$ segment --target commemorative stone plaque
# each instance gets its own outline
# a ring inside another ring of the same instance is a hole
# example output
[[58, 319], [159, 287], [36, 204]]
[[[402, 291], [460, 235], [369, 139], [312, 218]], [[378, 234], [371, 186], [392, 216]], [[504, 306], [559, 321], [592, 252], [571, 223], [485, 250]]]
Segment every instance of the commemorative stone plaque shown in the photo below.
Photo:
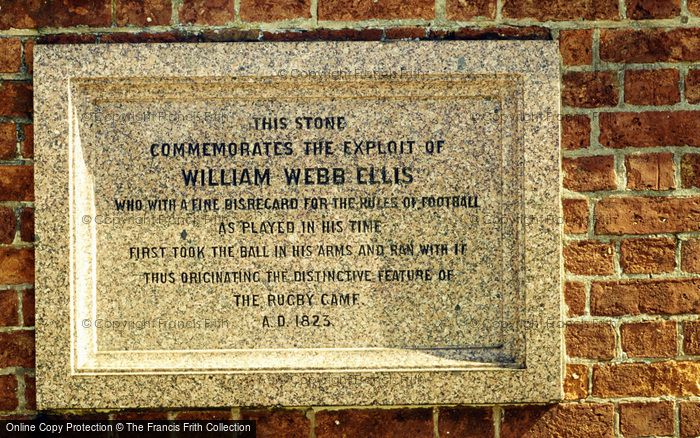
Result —
[[560, 191], [558, 132], [558, 58], [552, 42], [460, 42], [332, 43], [40, 46], [36, 50], [37, 357], [38, 402], [41, 408], [92, 408], [170, 406], [305, 405], [542, 402], [561, 397], [560, 258]]

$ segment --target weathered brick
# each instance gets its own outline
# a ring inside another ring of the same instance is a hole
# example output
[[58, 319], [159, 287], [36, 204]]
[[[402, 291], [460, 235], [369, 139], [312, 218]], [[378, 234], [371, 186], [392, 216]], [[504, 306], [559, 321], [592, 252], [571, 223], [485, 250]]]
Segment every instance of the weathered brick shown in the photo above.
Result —
[[35, 293], [34, 289], [29, 289], [22, 292], [22, 305], [23, 321], [23, 325], [27, 327], [31, 327], [35, 325]]
[[58, 0], [56, 1], [31, 1], [27, 2], [7, 1], [2, 2], [2, 14], [0, 14], [0, 29], [19, 28], [70, 27], [82, 25], [96, 27], [108, 27], [111, 23], [111, 0]]
[[304, 30], [294, 31], [272, 32], [263, 32], [263, 40], [268, 41], [377, 41], [381, 40], [383, 33], [381, 29], [318, 29], [308, 31]]
[[452, 437], [475, 438], [490, 437], [494, 435], [494, 430], [492, 416], [492, 409], [485, 407], [457, 407], [453, 408], [441, 408], [438, 415], [438, 437]]
[[34, 181], [33, 166], [23, 166], [25, 165], [13, 166], [0, 166], [0, 201], [34, 201]]
[[602, 282], [594, 282], [591, 287], [591, 315], [606, 316], [637, 315], [641, 314], [658, 315], [670, 315], [692, 313], [700, 313], [700, 279], [656, 279], [652, 280], [629, 280]]
[[564, 65], [590, 65], [592, 62], [592, 37], [593, 33], [592, 29], [577, 29], [573, 30], [562, 30], [559, 34], [559, 49]]
[[580, 282], [566, 281], [564, 289], [564, 297], [568, 310], [567, 315], [571, 317], [583, 315], [585, 311], [586, 296], [586, 292], [584, 284]]
[[22, 50], [21, 41], [17, 38], [0, 38], [0, 73], [12, 73], [19, 72], [21, 67], [21, 54]]
[[141, 27], [145, 26], [162, 25], [170, 24], [172, 12], [172, 5], [171, 0], [116, 0], [116, 18], [118, 26], [137, 26]]
[[636, 403], [620, 403], [620, 427], [622, 434], [626, 437], [661, 436], [669, 436], [674, 434], [674, 424], [673, 402], [638, 402]]
[[650, 238], [646, 239], [626, 239], [621, 242], [621, 252], [620, 265], [625, 273], [655, 273], [672, 272], [675, 268], [675, 243], [674, 239], [668, 238]]
[[20, 330], [22, 331], [0, 332], [0, 368], [9, 367], [15, 367], [34, 368], [34, 347], [35, 343], [34, 338], [34, 331], [30, 330]]
[[33, 283], [34, 279], [34, 252], [33, 248], [0, 247], [0, 284], [14, 284]]
[[543, 438], [556, 437], [579, 438], [613, 438], [614, 410], [611, 404], [575, 403], [565, 403], [543, 406], [528, 406], [506, 407], [503, 413], [500, 438]]
[[700, 187], [700, 154], [684, 154], [681, 160], [681, 179], [683, 187], [690, 188], [696, 188]]
[[33, 53], [35, 42], [33, 39], [27, 39], [24, 43], [24, 56], [25, 64], [29, 73], [32, 73], [33, 69]]
[[655, 322], [643, 322], [623, 324], [620, 329], [622, 348], [628, 357], [673, 357], [677, 354], [676, 337], [676, 323], [672, 321], [657, 321]]
[[31, 118], [33, 112], [32, 93], [32, 85], [26, 82], [16, 81], [5, 81], [0, 83], [0, 116], [9, 117]]
[[686, 76], [685, 83], [685, 92], [686, 100], [690, 103], [700, 103], [700, 69], [695, 69], [693, 70], [689, 70]]
[[2, 375], [0, 378], [0, 411], [11, 411], [16, 409], [19, 405], [17, 394], [18, 385], [16, 377], [13, 375]]
[[443, 40], [551, 40], [552, 38], [550, 29], [539, 26], [500, 26], [498, 27], [465, 27], [455, 30], [430, 29], [429, 34], [430, 39]]
[[495, 18], [496, 12], [496, 0], [472, 0], [468, 1], [460, 0], [447, 0], [446, 5], [446, 15], [449, 20], [464, 21], [479, 17]]
[[34, 376], [28, 375], [24, 375], [25, 385], [25, 409], [30, 410], [36, 410], [36, 380]]
[[0, 160], [8, 160], [16, 157], [17, 141], [16, 127], [14, 123], [4, 123], [0, 122]]
[[367, 438], [403, 438], [407, 436], [418, 438], [433, 438], [433, 432], [432, 409], [417, 408], [415, 409], [370, 409], [322, 411], [316, 413], [316, 438], [332, 438], [344, 436], [361, 436]]
[[700, 321], [688, 321], [683, 323], [683, 334], [684, 332], [683, 347], [684, 353], [688, 355], [700, 355]]
[[700, 436], [700, 403], [696, 402], [679, 402], [680, 426], [680, 436], [685, 438], [688, 437], [695, 437]]
[[228, 42], [251, 41], [259, 41], [261, 34], [261, 30], [253, 29], [248, 30], [244, 29], [211, 29], [209, 30], [205, 30], [199, 33], [199, 40], [206, 42]]
[[700, 60], [700, 28], [678, 28], [672, 29], [653, 28], [649, 29], [601, 29], [600, 56], [603, 61], [630, 63], [646, 63], [659, 62], [696, 61]]
[[700, 273], [700, 239], [689, 239], [681, 242], [681, 269], [686, 272]]
[[341, 0], [318, 0], [318, 16], [319, 20], [349, 21], [359, 20], [382, 19], [430, 19], [434, 17], [434, 2], [429, 0], [357, 0], [352, 2], [348, 2]]
[[566, 400], [578, 400], [586, 398], [588, 394], [589, 379], [588, 378], [588, 368], [586, 365], [578, 364], [566, 364], [566, 373], [564, 381], [564, 391]]
[[408, 40], [423, 39], [427, 38], [427, 29], [420, 27], [398, 27], [394, 28], [385, 28], [385, 38], [388, 40]]
[[659, 154], [648, 154], [630, 155], [624, 158], [627, 171], [627, 188], [633, 190], [667, 190], [675, 188], [674, 174], [675, 168], [672, 154], [668, 153], [663, 153]]
[[595, 230], [596, 234], [637, 234], [670, 233], [696, 231], [700, 228], [700, 197], [677, 198], [665, 197], [611, 197], [603, 199], [596, 204], [595, 211], [596, 221]]
[[610, 155], [608, 156], [597, 156], [574, 158], [563, 158], [562, 165], [564, 171], [563, 184], [567, 189], [579, 192], [587, 192], [603, 190], [612, 190], [616, 188], [616, 183], [614, 157]]
[[567, 106], [589, 108], [612, 106], [617, 105], [618, 99], [618, 91], [617, 78], [614, 72], [606, 71], [601, 72], [572, 72], [564, 74], [562, 85], [562, 103]]
[[613, 0], [552, 0], [544, 3], [533, 0], [505, 0], [503, 6], [503, 13], [504, 17], [513, 18], [532, 18], [540, 21], [559, 20], [599, 20], [604, 19], [611, 20], [615, 20], [619, 19], [619, 13], [618, 2]]
[[613, 327], [608, 324], [586, 323], [567, 324], [565, 332], [566, 351], [568, 356], [572, 357], [605, 360], [609, 360], [615, 357], [615, 336]]
[[0, 207], [0, 243], [7, 244], [12, 243], [14, 239], [16, 232], [16, 219], [14, 211], [8, 207]]
[[680, 12], [680, 0], [626, 0], [626, 9], [628, 18], [639, 20], [652, 19], [673, 18], [678, 16]]
[[19, 318], [18, 314], [19, 310], [19, 299], [18, 301], [17, 291], [13, 290], [2, 290], [0, 293], [0, 327], [19, 326]]
[[34, 148], [34, 144], [33, 125], [29, 124], [27, 125], [23, 125], [22, 130], [23, 135], [21, 148], [22, 152], [22, 156], [25, 158], [33, 158]]
[[234, 0], [183, 0], [179, 10], [179, 19], [181, 23], [188, 24], [215, 25], [222, 25], [234, 19]]
[[299, 438], [306, 438], [309, 436], [311, 425], [310, 421], [303, 411], [297, 410], [267, 410], [247, 411], [241, 412], [241, 419], [256, 421], [256, 432], [258, 438], [274, 438], [278, 437]]
[[628, 112], [606, 113], [600, 114], [600, 141], [602, 145], [614, 148], [637, 147], [676, 146], [700, 146], [700, 137], [694, 128], [700, 124], [700, 111], [654, 111], [650, 112]]
[[179, 42], [195, 42], [199, 39], [196, 35], [177, 31], [170, 31], [168, 32], [141, 32], [135, 33], [131, 32], [115, 33], [106, 34], [102, 36], [100, 41], [103, 43], [164, 43]]
[[614, 247], [612, 243], [608, 243], [588, 240], [582, 241], [572, 241], [565, 246], [563, 251], [565, 268], [569, 273], [584, 275], [610, 275], [614, 273]]
[[[190, 421], [195, 420], [205, 421], [224, 420], [228, 420], [232, 419], [231, 410], [202, 410], [184, 411], [178, 412], [175, 416], [175, 420], [186, 420]], [[260, 435], [258, 433], [258, 438]]]
[[700, 16], [700, 0], [687, 0], [687, 6], [690, 13], [696, 16]]
[[562, 201], [564, 220], [564, 232], [568, 234], [578, 234], [585, 233], [588, 228], [589, 219], [588, 210], [588, 201], [584, 199], [564, 199]]
[[97, 37], [95, 34], [83, 33], [62, 33], [60, 34], [50, 34], [40, 35], [37, 39], [36, 44], [88, 44], [97, 42]]
[[590, 144], [590, 134], [591, 130], [589, 117], [586, 115], [568, 115], [561, 118], [561, 126], [562, 148], [568, 150], [573, 150], [577, 149], [588, 148]]
[[305, 18], [311, 18], [311, 0], [241, 0], [240, 7], [240, 15], [242, 20], [252, 22], [267, 22]]
[[655, 70], [626, 70], [624, 80], [625, 102], [637, 105], [669, 105], [680, 102], [680, 97], [679, 84], [680, 78], [678, 70], [674, 69], [659, 69]]
[[28, 242], [34, 242], [34, 209], [30, 207], [26, 207], [21, 210], [20, 215], [20, 236], [23, 241]]
[[594, 365], [593, 370], [593, 395], [599, 397], [646, 397], [669, 396], [687, 396], [700, 394], [700, 385], [698, 385], [697, 377], [700, 372], [700, 362], [682, 361], [662, 361], [664, 362], [608, 364]]

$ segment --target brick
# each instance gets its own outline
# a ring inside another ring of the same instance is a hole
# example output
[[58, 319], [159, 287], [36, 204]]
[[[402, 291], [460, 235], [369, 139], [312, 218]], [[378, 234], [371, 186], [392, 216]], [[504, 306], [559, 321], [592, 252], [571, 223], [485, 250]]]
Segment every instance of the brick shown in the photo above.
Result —
[[669, 436], [674, 434], [674, 423], [673, 402], [654, 402], [646, 403], [641, 402], [637, 403], [620, 403], [620, 428], [622, 433], [626, 438], [662, 435]]
[[590, 134], [591, 130], [589, 117], [585, 115], [568, 115], [561, 118], [561, 126], [562, 148], [566, 150], [573, 150], [587, 148], [590, 146]]
[[700, 436], [700, 403], [696, 402], [681, 402], [679, 405], [680, 429], [680, 437], [693, 437]]
[[593, 29], [577, 29], [575, 30], [562, 30], [559, 34], [559, 48], [562, 59], [564, 65], [590, 65], [592, 62], [592, 41]]
[[681, 269], [686, 272], [700, 273], [700, 239], [690, 239], [681, 242]]
[[16, 156], [17, 140], [16, 127], [14, 123], [4, 123], [0, 122], [0, 160], [8, 160], [13, 158]]
[[700, 16], [700, 0], [688, 0], [687, 2], [687, 6], [690, 13], [696, 16]]
[[669, 396], [687, 396], [700, 394], [700, 386], [697, 381], [697, 377], [700, 372], [700, 362], [678, 361], [661, 361], [663, 362], [610, 364], [593, 365], [593, 395], [599, 397], [646, 397]]
[[100, 42], [105, 43], [144, 43], [148, 42], [159, 43], [184, 42], [196, 42], [198, 39], [196, 35], [175, 31], [171, 32], [144, 32], [132, 33], [128, 32], [120, 33], [111, 33], [102, 36]]
[[401, 27], [397, 28], [389, 28], [385, 29], [385, 38], [388, 40], [408, 40], [425, 39], [427, 36], [427, 29], [420, 27]]
[[564, 383], [565, 400], [578, 400], [586, 398], [588, 394], [589, 379], [588, 378], [588, 368], [586, 365], [576, 364], [568, 364], [566, 367], [566, 373]]
[[508, 407], [504, 409], [501, 428], [501, 438], [543, 438], [556, 437], [579, 438], [613, 438], [614, 410], [612, 404], [574, 403], [564, 403], [544, 406], [528, 406]]
[[256, 421], [257, 433], [257, 438], [274, 438], [278, 437], [295, 438], [306, 438], [310, 435], [311, 424], [309, 419], [302, 410], [283, 410], [269, 410], [247, 411], [242, 412], [241, 419]]
[[33, 158], [34, 148], [34, 144], [33, 125], [29, 124], [30, 125], [23, 125], [22, 130], [22, 143], [21, 148], [23, 158]]
[[37, 40], [37, 44], [88, 44], [97, 42], [97, 36], [93, 34], [83, 33], [74, 33], [70, 34], [52, 34], [40, 35]]
[[618, 91], [617, 78], [614, 72], [606, 71], [604, 72], [575, 72], [565, 73], [563, 77], [562, 88], [562, 103], [567, 106], [575, 107], [590, 108], [610, 106], [616, 106], [618, 101]]
[[19, 405], [17, 394], [18, 385], [16, 377], [13, 375], [2, 375], [0, 378], [0, 411], [14, 411]]
[[34, 180], [33, 167], [21, 165], [17, 166], [0, 166], [0, 201], [34, 201]]
[[27, 2], [9, 1], [2, 1], [2, 14], [0, 14], [0, 29], [8, 29], [12, 28], [23, 29], [50, 27], [54, 28], [79, 26], [104, 27], [111, 26], [111, 0], [59, 0], [55, 1], [31, 1]]
[[668, 153], [663, 153], [659, 154], [648, 154], [630, 155], [625, 157], [625, 161], [627, 172], [627, 188], [633, 190], [667, 190], [675, 188], [674, 176], [675, 168], [672, 154]]
[[686, 100], [690, 103], [700, 103], [700, 70], [689, 70], [686, 76], [685, 83], [685, 92]]
[[521, 27], [513, 26], [501, 26], [497, 27], [488, 27], [484, 28], [478, 27], [465, 27], [454, 30], [439, 30], [430, 29], [429, 34], [430, 39], [443, 40], [551, 40], [552, 38], [550, 29], [539, 26], [525, 26]]
[[594, 282], [591, 287], [591, 314], [598, 316], [614, 316], [646, 314], [651, 315], [668, 315], [700, 313], [700, 279], [655, 279], [653, 280], [627, 280], [604, 282]]
[[378, 19], [430, 19], [434, 18], [434, 2], [427, 0], [357, 0], [352, 2], [348, 2], [343, 0], [318, 0], [318, 20], [348, 21]]
[[685, 354], [690, 355], [700, 355], [700, 321], [688, 321], [683, 323], [683, 349]]
[[609, 360], [615, 357], [615, 336], [613, 327], [609, 324], [587, 323], [578, 323], [566, 325], [565, 335], [566, 351], [568, 356], [572, 357], [603, 360]]
[[228, 42], [251, 41], [257, 41], [260, 39], [261, 31], [254, 29], [247, 30], [243, 29], [213, 29], [211, 30], [204, 30], [199, 35], [199, 40], [207, 42]]
[[700, 60], [700, 28], [677, 28], [668, 30], [660, 28], [650, 29], [601, 29], [600, 56], [603, 61], [625, 63], [646, 63], [661, 62], [696, 61]]
[[188, 24], [215, 25], [221, 25], [234, 20], [234, 0], [183, 0], [179, 10], [179, 19], [181, 23]]
[[445, 7], [448, 20], [465, 21], [478, 17], [495, 18], [496, 12], [496, 0], [472, 0], [468, 1], [460, 0], [447, 0]]
[[597, 156], [574, 158], [564, 158], [562, 161], [562, 167], [564, 171], [563, 184], [567, 189], [579, 192], [587, 192], [603, 190], [615, 190], [616, 184], [614, 157], [610, 155], [608, 156]]
[[533, 0], [505, 0], [503, 6], [503, 16], [509, 18], [530, 18], [541, 21], [558, 20], [600, 20], [604, 19], [611, 20], [619, 20], [618, 2], [613, 0], [552, 0], [544, 3]]
[[116, 21], [119, 26], [139, 26], [137, 27], [160, 25], [167, 25], [171, 22], [172, 8], [171, 0], [116, 0]]
[[626, 5], [627, 17], [635, 20], [654, 19], [673, 18], [678, 16], [680, 12], [680, 0], [626, 0]]
[[589, 220], [588, 209], [588, 201], [584, 199], [564, 199], [562, 201], [564, 220], [564, 232], [568, 234], [579, 234], [587, 232]]
[[564, 289], [564, 296], [566, 305], [568, 310], [566, 314], [570, 317], [583, 315], [585, 311], [586, 297], [586, 292], [584, 284], [579, 282], [566, 281]]
[[22, 292], [22, 305], [23, 321], [23, 325], [27, 327], [31, 327], [35, 325], [35, 293], [34, 289], [29, 289]]
[[603, 146], [615, 148], [634, 147], [679, 146], [700, 146], [700, 137], [694, 129], [700, 122], [700, 111], [655, 111], [634, 113], [627, 112], [607, 113], [600, 114], [600, 142]]
[[626, 239], [621, 242], [621, 255], [620, 262], [623, 272], [636, 274], [672, 272], [675, 268], [675, 243], [674, 239], [668, 238], [651, 238], [647, 239]]
[[432, 409], [418, 408], [414, 409], [357, 409], [330, 411], [321, 411], [316, 413], [316, 438], [332, 438], [346, 436], [361, 436], [365, 438], [404, 438], [408, 436], [415, 438], [433, 438], [433, 432]]
[[4, 327], [19, 326], [19, 320], [18, 313], [19, 311], [19, 302], [16, 290], [2, 290], [0, 293], [0, 327]]
[[297, 19], [306, 19], [311, 18], [311, 0], [241, 0], [240, 7], [240, 15], [242, 20], [252, 22], [267, 22]]
[[563, 251], [565, 268], [570, 273], [582, 275], [610, 275], [614, 273], [614, 247], [612, 243], [608, 243], [588, 240], [582, 241], [573, 241], [566, 245]]
[[24, 41], [24, 56], [25, 64], [29, 73], [33, 73], [33, 51], [35, 43], [34, 39], [29, 39]]
[[681, 160], [681, 180], [683, 187], [690, 188], [696, 188], [700, 187], [700, 154], [684, 154]]
[[317, 29], [307, 31], [303, 30], [297, 31], [271, 32], [263, 32], [263, 40], [268, 41], [378, 41], [382, 39], [383, 33], [381, 29]]
[[680, 102], [680, 97], [679, 84], [680, 78], [678, 70], [674, 69], [660, 69], [656, 70], [626, 70], [624, 80], [625, 102], [637, 105], [669, 105]]
[[610, 197], [597, 202], [595, 209], [596, 222], [595, 229], [596, 234], [637, 234], [670, 233], [696, 231], [700, 228], [700, 198], [696, 197], [681, 198], [661, 197]]
[[0, 38], [0, 73], [15, 73], [20, 71], [21, 67], [21, 53], [22, 49], [21, 42], [18, 38]]
[[23, 242], [34, 242], [34, 209], [30, 207], [26, 207], [21, 210], [20, 215], [20, 236]]
[[35, 376], [25, 375], [24, 379], [25, 381], [25, 409], [30, 410], [36, 410], [36, 381]]
[[[186, 411], [178, 412], [175, 417], [176, 420], [199, 420], [203, 421], [226, 420], [230, 420], [232, 417], [230, 410], [196, 410], [194, 411]], [[260, 436], [258, 433], [258, 437]]]
[[34, 368], [34, 332], [29, 330], [21, 330], [23, 331], [0, 332], [0, 368], [11, 367], [15, 367]]
[[13, 284], [34, 283], [34, 250], [29, 248], [0, 247], [0, 284]]
[[493, 436], [494, 432], [492, 413], [491, 408], [481, 407], [457, 407], [453, 408], [441, 408], [438, 415], [438, 436], [442, 438], [447, 437], [480, 438]]
[[659, 321], [655, 322], [644, 322], [624, 324], [620, 328], [622, 348], [628, 357], [654, 357], [658, 358], [665, 357], [672, 357], [677, 354], [676, 337], [676, 323], [672, 321]]
[[14, 81], [0, 82], [0, 116], [9, 117], [31, 118], [33, 112], [32, 91], [32, 85], [26, 82]]
[[16, 219], [14, 211], [8, 207], [0, 207], [0, 243], [7, 244], [12, 243], [14, 239], [16, 232]]

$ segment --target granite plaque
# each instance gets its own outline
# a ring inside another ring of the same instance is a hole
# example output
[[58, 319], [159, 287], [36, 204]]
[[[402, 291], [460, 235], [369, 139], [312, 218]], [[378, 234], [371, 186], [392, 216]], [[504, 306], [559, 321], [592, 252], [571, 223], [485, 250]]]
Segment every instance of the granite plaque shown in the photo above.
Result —
[[37, 249], [37, 388], [39, 408], [98, 408], [180, 406], [309, 405], [542, 402], [561, 398], [562, 357], [560, 311], [559, 59], [553, 42], [449, 42], [339, 43], [290, 43], [37, 46], [35, 82]]

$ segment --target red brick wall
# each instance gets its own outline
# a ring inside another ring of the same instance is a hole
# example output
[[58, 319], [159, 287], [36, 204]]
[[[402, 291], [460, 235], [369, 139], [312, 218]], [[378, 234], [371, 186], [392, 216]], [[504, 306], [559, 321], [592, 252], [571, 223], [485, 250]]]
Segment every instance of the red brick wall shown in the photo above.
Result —
[[429, 406], [386, 409], [302, 407], [281, 410], [232, 408], [209, 411], [128, 412], [90, 413], [102, 418], [255, 418], [262, 436], [307, 437], [363, 436], [430, 437], [527, 437], [700, 436], [700, 149], [700, 32], [700, 0], [172, 0], [64, 0], [30, 1], [0, 0], [0, 417], [19, 417], [35, 415], [33, 355], [33, 232], [32, 49], [35, 44], [186, 41], [386, 40], [401, 39], [556, 39], [560, 46], [562, 73], [562, 158], [565, 224], [564, 245], [567, 359], [566, 402], [549, 406]]

